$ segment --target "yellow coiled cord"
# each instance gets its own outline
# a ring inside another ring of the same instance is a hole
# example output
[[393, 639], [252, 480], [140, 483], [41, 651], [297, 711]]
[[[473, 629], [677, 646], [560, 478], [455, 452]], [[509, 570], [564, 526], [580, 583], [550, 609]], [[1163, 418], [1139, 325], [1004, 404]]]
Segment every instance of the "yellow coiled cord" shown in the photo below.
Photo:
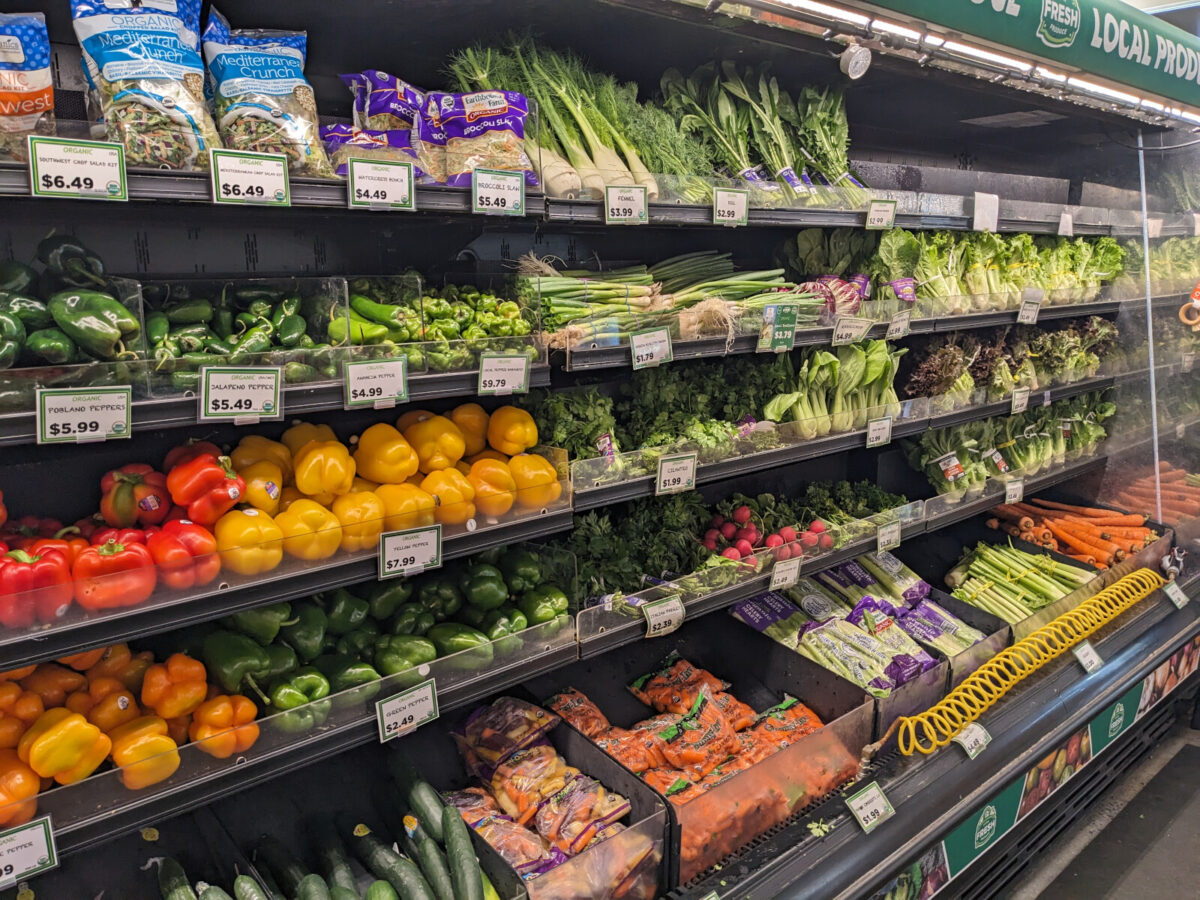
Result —
[[1152, 569], [1142, 568], [1126, 576], [996, 655], [981, 666], [937, 704], [919, 715], [899, 718], [889, 733], [899, 726], [898, 744], [901, 753], [908, 756], [916, 752], [928, 755], [945, 746], [969, 724], [977, 719], [1021, 680], [1069, 650], [1164, 584], [1164, 579]]

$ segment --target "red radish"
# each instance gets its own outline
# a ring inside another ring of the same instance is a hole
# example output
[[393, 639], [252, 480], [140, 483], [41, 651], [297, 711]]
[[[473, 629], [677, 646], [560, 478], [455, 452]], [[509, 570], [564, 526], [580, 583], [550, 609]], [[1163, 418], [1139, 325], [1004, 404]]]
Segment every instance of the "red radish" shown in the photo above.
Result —
[[797, 537], [795, 529], [790, 526], [785, 526], [779, 529], [778, 533], [783, 540], [787, 543], [791, 543], [795, 541]]
[[752, 517], [752, 511], [747, 505], [743, 505], [734, 510], [732, 517], [734, 521], [740, 525], [744, 525], [750, 521]]
[[723, 516], [719, 515], [714, 515], [710, 522], [710, 527], [715, 528], [720, 528], [724, 524], [725, 520]]
[[792, 550], [790, 546], [786, 544], [776, 547], [774, 553], [776, 561], [785, 561], [793, 556]]
[[733, 547], [727, 547], [721, 554], [723, 557], [735, 560], [741, 560], [741, 555], [737, 549]]
[[827, 534], [821, 534], [819, 537], [819, 545], [822, 550], [827, 550], [833, 548], [833, 539], [831, 535]]
[[748, 565], [755, 566], [757, 565], [757, 560], [754, 555], [750, 555], [743, 558], [742, 562]]
[[784, 540], [782, 536], [778, 534], [771, 534], [766, 537], [765, 542], [765, 546], [772, 549], [780, 547], [784, 544]]
[[745, 540], [738, 540], [734, 546], [743, 557], [751, 555], [754, 549], [750, 542]]
[[720, 528], [720, 532], [723, 538], [730, 541], [734, 540], [735, 535], [738, 530], [736, 524], [732, 522], [725, 522]]
[[810, 548], [814, 546], [818, 543], [819, 535], [811, 531], [804, 531], [799, 537], [799, 541], [802, 546], [806, 548]]
[[721, 531], [717, 528], [711, 528], [704, 534], [704, 542], [712, 541], [715, 542], [722, 537]]
[[819, 534], [823, 533], [827, 530], [825, 524], [822, 520], [816, 519], [809, 525], [808, 530], [814, 533]]
[[703, 543], [704, 545], [709, 551], [716, 552], [717, 548], [716, 540], [712, 539], [706, 539]]
[[756, 529], [749, 527], [745, 527], [738, 529], [735, 535], [735, 540], [745, 540], [753, 544], [754, 544], [758, 535]]

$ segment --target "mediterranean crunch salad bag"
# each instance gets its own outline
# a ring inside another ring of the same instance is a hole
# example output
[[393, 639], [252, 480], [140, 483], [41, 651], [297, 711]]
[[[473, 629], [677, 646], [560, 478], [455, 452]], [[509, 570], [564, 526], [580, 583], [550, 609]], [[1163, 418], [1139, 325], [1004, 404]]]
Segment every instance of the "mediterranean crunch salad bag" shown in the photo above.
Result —
[[25, 161], [27, 157], [27, 138], [30, 134], [51, 135], [55, 134], [54, 101], [50, 67], [50, 49], [44, 16], [38, 12], [17, 14], [0, 14], [0, 161]]
[[204, 34], [203, 47], [210, 74], [214, 108], [221, 137], [227, 149], [282, 154], [289, 159], [289, 168], [294, 174], [333, 178], [334, 173], [320, 139], [315, 94], [303, 74], [306, 51], [306, 32], [263, 29], [232, 29], [227, 19], [213, 7]]
[[81, 46], [88, 79], [98, 93], [107, 139], [124, 144], [127, 165], [181, 169], [208, 168], [208, 150], [221, 144], [204, 99], [204, 66], [200, 55], [199, 24], [201, 0], [71, 0], [74, 29]]

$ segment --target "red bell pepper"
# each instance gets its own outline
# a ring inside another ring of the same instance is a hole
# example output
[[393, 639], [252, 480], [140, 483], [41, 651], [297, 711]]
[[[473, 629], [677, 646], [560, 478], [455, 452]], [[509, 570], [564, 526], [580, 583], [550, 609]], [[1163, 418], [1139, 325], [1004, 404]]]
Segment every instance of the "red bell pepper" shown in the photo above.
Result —
[[159, 576], [163, 584], [174, 589], [181, 590], [210, 583], [220, 573], [221, 563], [215, 538], [206, 528], [188, 520], [176, 520], [164, 523], [161, 530], [149, 536], [146, 545], [159, 569]]
[[90, 547], [80, 553], [72, 569], [75, 582], [75, 593], [78, 604], [89, 611], [136, 605], [144, 601], [153, 593], [157, 578], [153, 557], [143, 543], [122, 544], [114, 540], [103, 545]]
[[52, 537], [63, 527], [61, 522], [55, 519], [41, 518], [34, 516], [25, 516], [19, 519], [8, 521], [0, 534], [0, 538], [6, 541], [12, 548], [23, 549], [38, 539]]
[[162, 471], [169, 472], [178, 465], [189, 461], [201, 455], [210, 454], [216, 457], [220, 457], [222, 452], [218, 446], [211, 442], [190, 439], [187, 443], [177, 446], [168, 452], [163, 462]]
[[53, 548], [35, 556], [19, 549], [10, 551], [0, 558], [0, 624], [10, 628], [28, 627], [36, 622], [49, 623], [64, 615], [72, 602], [73, 592], [71, 567], [65, 555]]
[[0, 527], [4, 526], [7, 520], [8, 515], [7, 510], [3, 501], [3, 492], [0, 490]]
[[100, 513], [108, 525], [125, 528], [158, 524], [166, 518], [171, 506], [166, 486], [166, 477], [148, 465], [139, 463], [126, 465], [106, 473], [101, 482]]
[[110, 527], [100, 529], [94, 532], [90, 540], [91, 546], [100, 546], [112, 542], [124, 544], [146, 544], [146, 531], [142, 529], [130, 528], [116, 528]]
[[73, 564], [79, 553], [90, 545], [88, 540], [80, 535], [80, 529], [75, 526], [69, 526], [60, 530], [54, 537], [38, 539], [29, 546], [28, 551], [31, 555], [36, 555], [48, 550], [56, 550], [63, 553], [69, 564]]
[[102, 527], [106, 527], [104, 522], [98, 512], [90, 516], [82, 518], [73, 523], [73, 527], [77, 528], [82, 536], [90, 541], [91, 537]]
[[189, 520], [202, 525], [211, 526], [235, 505], [246, 490], [245, 482], [233, 470], [230, 458], [206, 453], [174, 467], [167, 476], [167, 485], [173, 502], [187, 507]]

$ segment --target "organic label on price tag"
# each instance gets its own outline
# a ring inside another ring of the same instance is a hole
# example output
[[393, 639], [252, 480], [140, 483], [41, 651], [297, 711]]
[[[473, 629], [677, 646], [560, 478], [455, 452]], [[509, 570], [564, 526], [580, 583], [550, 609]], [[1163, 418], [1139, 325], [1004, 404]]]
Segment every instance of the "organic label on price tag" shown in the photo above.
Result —
[[128, 201], [128, 194], [123, 145], [114, 143], [63, 139], [30, 135], [28, 139], [31, 194], [38, 197]]
[[630, 343], [632, 366], [634, 370], [657, 366], [672, 361], [673, 355], [669, 330], [665, 328], [655, 328], [632, 333], [630, 337]]
[[877, 552], [889, 551], [900, 546], [902, 534], [902, 527], [900, 521], [896, 520], [882, 524], [877, 529]]
[[79, 443], [131, 437], [131, 387], [112, 387], [87, 389], [38, 389], [37, 394], [37, 444], [73, 442]]
[[0, 833], [0, 888], [6, 888], [22, 880], [57, 867], [58, 859], [49, 816], [45, 816]]
[[1089, 641], [1085, 640], [1071, 648], [1073, 653], [1084, 670], [1089, 674], [1099, 669], [1103, 663], [1097, 652]]
[[380, 743], [385, 742], [408, 733], [426, 723], [438, 719], [439, 713], [434, 679], [429, 679], [413, 687], [389, 698], [377, 701], [376, 708]]
[[869, 205], [864, 226], [866, 230], [890, 230], [894, 225], [897, 207], [897, 200], [871, 200]]
[[956, 736], [952, 740], [962, 746], [968, 758], [973, 760], [987, 747], [991, 739], [990, 735], [984, 727], [977, 723], [970, 723]]
[[680, 492], [690, 490], [695, 487], [695, 472], [697, 461], [697, 454], [693, 453], [666, 455], [659, 457], [655, 487], [655, 494], [659, 495]]
[[911, 310], [905, 309], [897, 312], [890, 320], [885, 337], [889, 340], [893, 340], [905, 337], [910, 333], [911, 327]]
[[473, 171], [472, 184], [472, 212], [478, 214], [523, 216], [525, 212], [525, 190], [524, 175], [520, 172], [515, 172], [477, 168]]
[[413, 168], [411, 163], [401, 161], [373, 160], [352, 158], [347, 161], [348, 167], [348, 204], [350, 208], [412, 211], [416, 209], [413, 182]]
[[381, 533], [378, 561], [378, 579], [415, 575], [423, 571], [438, 568], [442, 565], [442, 533], [441, 524], [419, 528]]
[[864, 339], [874, 323], [870, 318], [839, 316], [835, 321], [832, 340], [832, 346], [839, 346], [858, 342]]
[[869, 449], [887, 445], [891, 442], [893, 419], [889, 416], [868, 420], [866, 446]]
[[1165, 584], [1163, 590], [1167, 596], [1177, 608], [1181, 609], [1188, 603], [1190, 599], [1176, 581], [1170, 581]]
[[895, 811], [876, 782], [872, 782], [854, 794], [846, 798], [847, 805], [865, 832], [870, 833], [881, 823], [894, 815]]
[[757, 348], [757, 352], [787, 353], [794, 348], [798, 310], [797, 304], [770, 304], [763, 307], [762, 314], [762, 323]]
[[346, 362], [344, 369], [344, 408], [373, 407], [377, 409], [391, 408], [397, 404], [406, 402], [408, 398], [407, 371], [407, 359], [403, 357], [396, 359]]
[[480, 358], [480, 365], [477, 388], [477, 393], [482, 396], [527, 393], [529, 389], [530, 360], [527, 356], [495, 353], [481, 353]]
[[1014, 389], [1011, 400], [1010, 414], [1015, 415], [1025, 412], [1028, 406], [1031, 390], [1027, 387], [1023, 387]]
[[984, 192], [975, 192], [973, 208], [973, 230], [979, 232], [994, 232], [998, 230], [998, 223], [999, 201], [998, 195]]
[[749, 191], [743, 189], [713, 188], [713, 224], [732, 226], [746, 226], [748, 221]]
[[202, 367], [200, 371], [200, 421], [215, 421], [234, 420], [236, 424], [249, 423], [262, 419], [282, 419], [280, 396], [281, 369], [277, 367]]
[[642, 606], [647, 624], [646, 638], [660, 637], [673, 632], [682, 625], [686, 614], [684, 605], [680, 595], [676, 594], [659, 600], [649, 602]]
[[636, 186], [605, 186], [605, 223], [609, 225], [617, 224], [648, 225], [647, 187]]
[[1058, 228], [1058, 236], [1074, 237], [1073, 222], [1073, 214], [1064, 211], [1060, 214], [1060, 218]]
[[219, 149], [211, 149], [211, 177], [214, 202], [242, 205], [290, 206], [290, 186], [287, 157], [281, 154], [249, 152]]
[[1023, 479], [1012, 479], [1005, 482], [1005, 503], [1009, 504], [1020, 503], [1023, 499]]
[[1035, 324], [1037, 321], [1041, 303], [1036, 300], [1028, 299], [1022, 301], [1021, 305], [1018, 312], [1017, 321], [1020, 324]]
[[773, 568], [769, 586], [770, 591], [779, 591], [793, 586], [798, 582], [800, 567], [802, 561], [800, 557], [777, 561]]

